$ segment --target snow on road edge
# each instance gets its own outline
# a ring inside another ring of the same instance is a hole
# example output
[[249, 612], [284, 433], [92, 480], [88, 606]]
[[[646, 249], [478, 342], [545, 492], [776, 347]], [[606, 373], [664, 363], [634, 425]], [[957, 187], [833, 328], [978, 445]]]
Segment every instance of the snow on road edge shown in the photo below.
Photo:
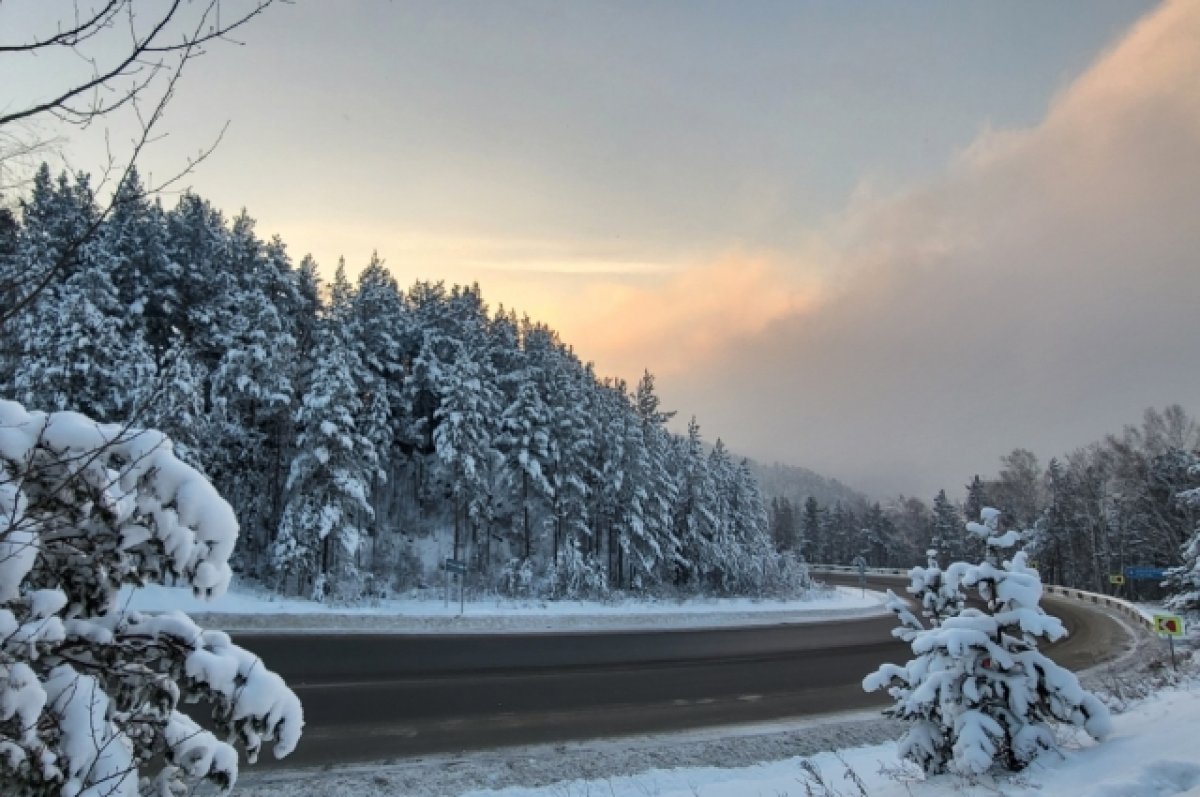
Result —
[[182, 610], [206, 626], [231, 631], [348, 633], [548, 633], [570, 631], [607, 631], [674, 628], [685, 629], [822, 622], [887, 614], [884, 593], [841, 586], [814, 592], [800, 600], [712, 599], [677, 602], [628, 600], [620, 602], [479, 600], [467, 602], [462, 617], [457, 602], [423, 599], [389, 600], [365, 607], [336, 607], [310, 601], [270, 598], [263, 595], [234, 591], [211, 603], [197, 600], [186, 590], [158, 587], [123, 591], [121, 605], [125, 610], [150, 611]]

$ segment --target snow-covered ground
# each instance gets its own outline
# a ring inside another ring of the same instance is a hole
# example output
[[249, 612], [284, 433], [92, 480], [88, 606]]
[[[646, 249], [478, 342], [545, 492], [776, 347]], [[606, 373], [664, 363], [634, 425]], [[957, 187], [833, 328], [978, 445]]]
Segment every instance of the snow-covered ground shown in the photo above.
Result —
[[979, 778], [975, 783], [950, 775], [926, 779], [917, 768], [899, 764], [893, 742], [793, 758], [734, 769], [703, 767], [650, 771], [635, 775], [601, 780], [576, 780], [533, 789], [521, 787], [466, 792], [462, 797], [567, 797], [575, 795], [609, 795], [613, 797], [737, 797], [817, 794], [887, 797], [974, 795], [1039, 795], [1105, 797], [1166, 797], [1170, 795], [1200, 795], [1200, 757], [1193, 734], [1200, 725], [1200, 683], [1156, 695], [1116, 719], [1116, 733], [1103, 744], [1096, 744], [1082, 734], [1066, 739], [1063, 757], [1047, 757], [1028, 770], [1017, 775]]
[[886, 613], [884, 594], [844, 587], [812, 590], [801, 600], [718, 599], [697, 599], [682, 601], [625, 600], [608, 602], [519, 600], [496, 598], [466, 601], [461, 617], [457, 595], [448, 602], [435, 592], [424, 597], [382, 600], [370, 606], [338, 606], [236, 589], [213, 601], [196, 600], [189, 590], [155, 586], [122, 591], [120, 605], [128, 609], [147, 611], [183, 610], [204, 626], [232, 630], [352, 632], [378, 631], [421, 633], [545, 632], [592, 629], [691, 628], [813, 622]]

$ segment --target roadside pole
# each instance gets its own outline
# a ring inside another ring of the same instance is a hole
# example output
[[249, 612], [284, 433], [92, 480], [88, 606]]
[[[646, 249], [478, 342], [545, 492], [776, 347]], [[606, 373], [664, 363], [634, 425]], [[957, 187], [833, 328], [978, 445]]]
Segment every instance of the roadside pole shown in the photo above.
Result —
[[448, 608], [448, 580], [450, 575], [454, 574], [460, 586], [460, 617], [464, 612], [465, 599], [464, 596], [464, 583], [467, 570], [466, 562], [451, 558], [446, 558], [442, 566], [447, 581], [446, 600], [446, 605]]
[[862, 555], [856, 557], [852, 560], [851, 564], [857, 568], [859, 579], [861, 593], [864, 598], [865, 596], [866, 572], [867, 566], [867, 562]]
[[460, 609], [459, 616], [462, 617], [465, 613], [465, 583], [467, 579], [468, 569], [468, 564], [471, 558], [471, 541], [469, 538], [464, 545], [464, 559], [462, 571], [460, 578]]

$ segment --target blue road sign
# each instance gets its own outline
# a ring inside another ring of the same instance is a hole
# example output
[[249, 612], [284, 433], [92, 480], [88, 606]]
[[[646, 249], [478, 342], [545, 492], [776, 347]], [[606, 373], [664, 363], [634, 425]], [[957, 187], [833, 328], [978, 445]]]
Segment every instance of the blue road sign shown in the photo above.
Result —
[[1162, 580], [1165, 576], [1166, 568], [1156, 567], [1126, 567], [1124, 571], [1126, 578], [1133, 580], [1153, 580], [1157, 581]]

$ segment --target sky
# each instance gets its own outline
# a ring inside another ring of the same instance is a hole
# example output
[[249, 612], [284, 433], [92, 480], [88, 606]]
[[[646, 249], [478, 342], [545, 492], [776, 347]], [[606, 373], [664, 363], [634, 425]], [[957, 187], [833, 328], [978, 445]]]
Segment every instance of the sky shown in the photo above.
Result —
[[[188, 184], [231, 215], [245, 206], [263, 235], [281, 234], [296, 259], [311, 252], [329, 275], [341, 256], [353, 275], [377, 250], [403, 286], [419, 278], [480, 283], [486, 299], [550, 323], [599, 373], [634, 380], [647, 368], [655, 374], [664, 403], [744, 455], [810, 467], [877, 495], [955, 493], [976, 473], [995, 473], [1000, 456], [1021, 445], [1048, 459], [1139, 421], [1144, 408], [1175, 403], [1200, 410], [1200, 260], [1200, 3], [1091, 0], [993, 3], [675, 2], [299, 2], [277, 7], [190, 66], [142, 170], [167, 175], [227, 128], [214, 154], [188, 175]], [[60, 151], [72, 167], [88, 168], [123, 139], [119, 130], [73, 132]], [[0, 32], [38, 25], [54, 4], [10, 0], [0, 7]], [[41, 81], [62, 72], [31, 63], [6, 83], [36, 95]]]

